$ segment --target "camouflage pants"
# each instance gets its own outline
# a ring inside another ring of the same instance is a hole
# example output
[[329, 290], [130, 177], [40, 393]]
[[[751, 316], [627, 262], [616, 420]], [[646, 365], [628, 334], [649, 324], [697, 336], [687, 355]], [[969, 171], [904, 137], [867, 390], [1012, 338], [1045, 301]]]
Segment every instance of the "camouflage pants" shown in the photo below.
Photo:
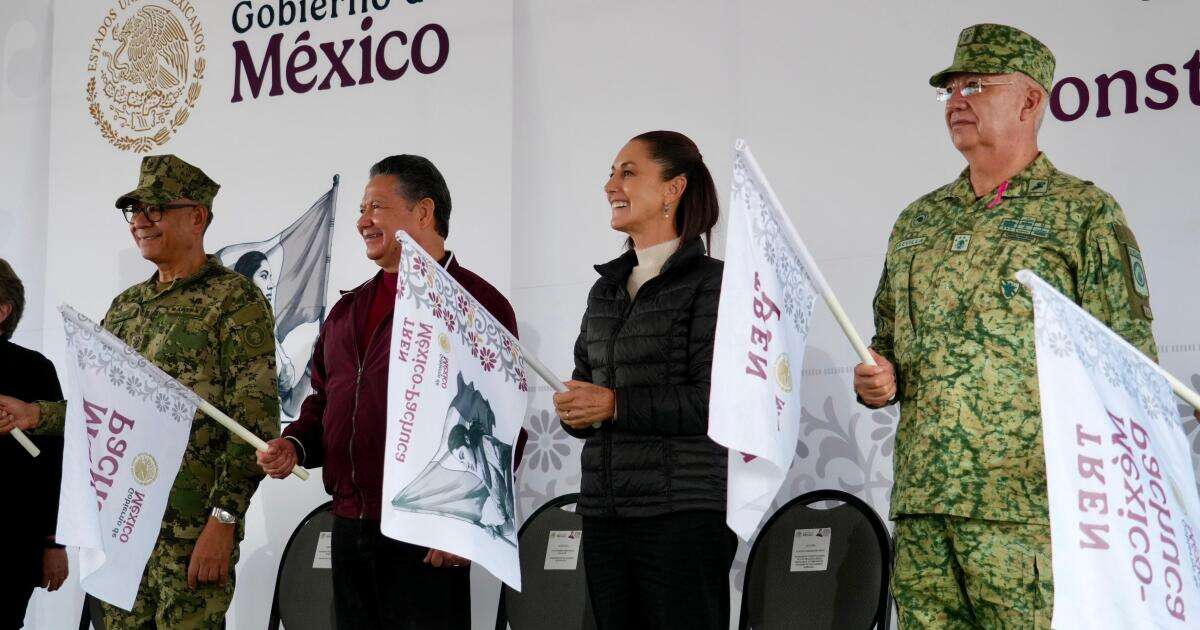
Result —
[[190, 589], [187, 580], [187, 572], [195, 541], [160, 537], [149, 559], [133, 610], [128, 612], [107, 604], [103, 604], [105, 625], [108, 630], [217, 630], [224, 628], [224, 620], [234, 592], [233, 566], [236, 562], [238, 554], [236, 548], [231, 559], [229, 579], [225, 585], [215, 584], [198, 585], [197, 589]]
[[938, 515], [901, 515], [895, 522], [895, 564], [891, 588], [898, 607], [900, 628], [1030, 628], [1049, 629], [1053, 602], [1049, 525], [1003, 522]]

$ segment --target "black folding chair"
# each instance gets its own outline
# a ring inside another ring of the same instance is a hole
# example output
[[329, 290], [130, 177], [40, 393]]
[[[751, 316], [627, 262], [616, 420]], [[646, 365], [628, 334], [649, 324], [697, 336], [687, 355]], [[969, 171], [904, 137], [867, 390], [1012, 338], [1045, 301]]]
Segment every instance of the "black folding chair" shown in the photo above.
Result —
[[85, 598], [83, 603], [83, 607], [80, 619], [79, 630], [88, 630], [89, 627], [95, 630], [107, 630], [104, 622], [103, 613], [100, 600], [92, 596], [85, 593]]
[[[891, 566], [890, 538], [883, 521], [869, 505], [851, 494], [838, 490], [826, 489], [807, 493], [790, 501], [773, 514], [763, 527], [750, 551], [744, 582], [739, 627], [744, 630], [802, 629], [866, 630], [875, 627], [888, 629], [890, 605], [888, 585]], [[813, 504], [824, 501], [841, 502], [830, 509], [816, 509]], [[826, 547], [827, 551], [826, 568], [820, 569]]]
[[573, 493], [555, 498], [535, 511], [519, 530], [522, 589], [519, 593], [504, 585], [499, 598], [495, 630], [505, 630], [510, 627], [514, 630], [595, 630], [595, 624], [586, 585], [586, 580], [581, 551], [574, 569], [544, 569], [551, 532], [578, 532], [582, 530], [582, 516], [561, 508], [577, 503], [579, 494]]
[[329, 568], [313, 568], [319, 541], [322, 533], [331, 534], [333, 525], [332, 500], [311, 511], [295, 529], [284, 549], [277, 578], [268, 626], [268, 630], [279, 630], [281, 622], [285, 630], [327, 630], [335, 628], [332, 572]]

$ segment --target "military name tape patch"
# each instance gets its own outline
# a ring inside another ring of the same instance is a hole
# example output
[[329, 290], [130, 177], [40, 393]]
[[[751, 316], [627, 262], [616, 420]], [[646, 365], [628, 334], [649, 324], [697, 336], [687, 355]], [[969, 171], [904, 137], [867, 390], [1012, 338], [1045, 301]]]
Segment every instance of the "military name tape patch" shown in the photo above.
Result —
[[927, 240], [923, 237], [916, 238], [912, 238], [900, 241], [894, 248], [894, 251], [898, 252], [905, 249], [923, 244]]

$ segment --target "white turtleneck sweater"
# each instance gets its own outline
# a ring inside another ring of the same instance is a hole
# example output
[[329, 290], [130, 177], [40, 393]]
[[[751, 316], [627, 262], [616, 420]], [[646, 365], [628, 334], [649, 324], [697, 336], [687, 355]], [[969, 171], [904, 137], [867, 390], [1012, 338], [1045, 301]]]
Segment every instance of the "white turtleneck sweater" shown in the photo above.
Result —
[[632, 299], [645, 282], [659, 275], [663, 265], [678, 248], [681, 239], [677, 238], [643, 249], [635, 250], [639, 264], [634, 267], [627, 281], [627, 288]]

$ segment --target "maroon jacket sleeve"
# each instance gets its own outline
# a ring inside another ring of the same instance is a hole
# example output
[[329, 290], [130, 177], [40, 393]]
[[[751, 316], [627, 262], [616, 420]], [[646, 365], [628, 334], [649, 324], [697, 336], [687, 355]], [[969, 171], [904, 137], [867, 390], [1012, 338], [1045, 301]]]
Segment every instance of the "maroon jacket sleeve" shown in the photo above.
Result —
[[[503, 326], [515, 337], [519, 339], [519, 334], [515, 312], [508, 300], [497, 289], [481, 281], [481, 286], [470, 286], [466, 287], [487, 310]], [[514, 447], [514, 471], [519, 467], [523, 457], [523, 452], [528, 439], [528, 432], [522, 427]]]
[[[494, 304], [484, 306], [496, 317], [498, 322], [507, 328], [515, 338], [519, 339], [519, 333], [514, 309], [505, 297], [496, 290]], [[519, 433], [514, 449], [514, 470], [518, 469], [523, 457], [523, 452], [528, 439], [528, 432], [522, 427]]]
[[282, 431], [282, 436], [296, 444], [299, 464], [307, 468], [315, 468], [323, 465], [323, 418], [327, 403], [325, 390], [326, 372], [323, 350], [326, 330], [322, 329], [314, 346], [311, 364], [311, 377], [312, 393], [307, 396], [301, 406], [299, 417]]

